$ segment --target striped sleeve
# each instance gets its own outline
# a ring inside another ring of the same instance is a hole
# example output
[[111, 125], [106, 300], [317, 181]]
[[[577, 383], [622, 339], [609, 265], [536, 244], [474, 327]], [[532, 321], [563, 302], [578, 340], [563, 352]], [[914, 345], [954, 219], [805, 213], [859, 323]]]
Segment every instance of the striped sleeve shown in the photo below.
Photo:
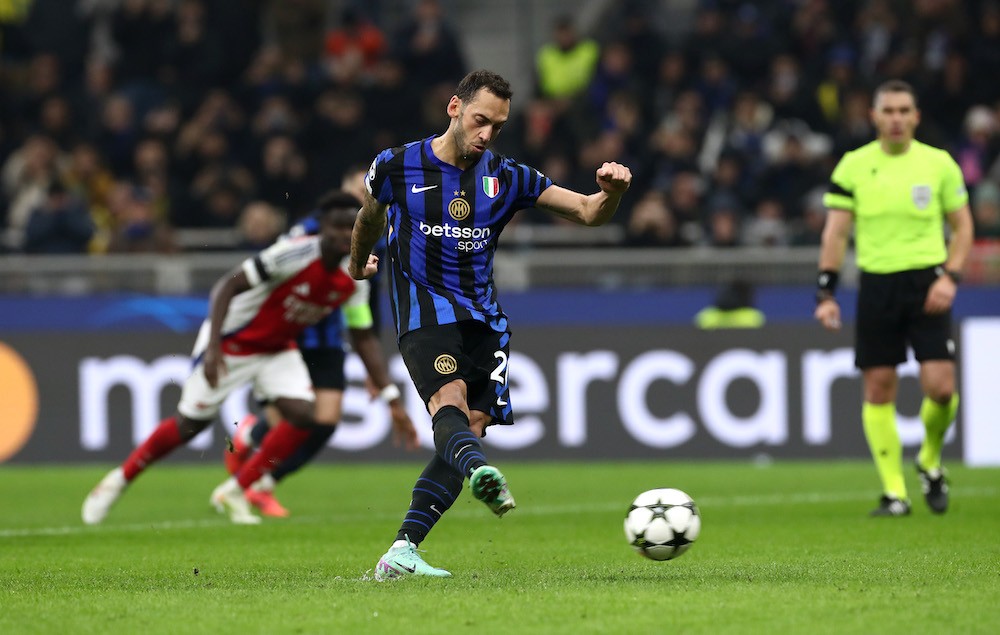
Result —
[[278, 241], [252, 258], [247, 259], [242, 266], [251, 287], [274, 280], [284, 280], [299, 272], [319, 256], [319, 238], [311, 236]]
[[827, 192], [823, 195], [823, 205], [829, 209], [838, 209], [855, 212], [854, 185], [852, 171], [852, 153], [848, 153], [839, 162], [833, 172]]
[[373, 161], [365, 178], [365, 186], [369, 193], [378, 201], [384, 204], [388, 204], [392, 202], [392, 189], [388, 175], [388, 164], [395, 154], [394, 149], [386, 149], [379, 154]]
[[533, 207], [543, 191], [553, 184], [552, 180], [536, 169], [527, 165], [510, 161], [509, 169], [516, 175], [512, 182], [517, 188], [513, 209], [521, 209]]

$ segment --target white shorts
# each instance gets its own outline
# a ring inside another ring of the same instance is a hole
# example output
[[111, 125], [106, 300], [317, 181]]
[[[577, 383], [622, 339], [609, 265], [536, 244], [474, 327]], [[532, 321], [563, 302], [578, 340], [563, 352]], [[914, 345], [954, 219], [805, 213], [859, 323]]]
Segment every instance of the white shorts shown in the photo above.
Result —
[[240, 356], [223, 355], [227, 371], [220, 376], [217, 388], [210, 387], [205, 377], [203, 362], [200, 360], [184, 384], [177, 412], [190, 419], [197, 420], [208, 420], [215, 417], [225, 399], [237, 388], [247, 383], [253, 383], [254, 394], [267, 401], [272, 401], [279, 398], [300, 399], [311, 402], [315, 400], [311, 379], [306, 365], [297, 349], [291, 349], [277, 353]]

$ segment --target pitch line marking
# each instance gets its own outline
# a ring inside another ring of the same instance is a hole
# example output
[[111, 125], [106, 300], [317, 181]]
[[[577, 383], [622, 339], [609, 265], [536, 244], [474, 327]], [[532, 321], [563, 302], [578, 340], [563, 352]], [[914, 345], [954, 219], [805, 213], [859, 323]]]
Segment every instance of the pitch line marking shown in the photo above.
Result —
[[[89, 533], [156, 531], [230, 526], [229, 520], [220, 517], [215, 519], [194, 519], [99, 526], [73, 526], [15, 529], [0, 529], [0, 539], [53, 536], [81, 535]], [[840, 502], [867, 501], [872, 498], [870, 492], [812, 492], [814, 493], [700, 497], [697, 502], [701, 509], [728, 507], [816, 504]], [[518, 515], [545, 516], [553, 515], [615, 511], [624, 509], [628, 505], [605, 503], [596, 505], [554, 505], [518, 508]], [[367, 520], [390, 520], [399, 518], [399, 513], [379, 513], [349, 514], [314, 516], [302, 516], [280, 521], [281, 524], [325, 524], [341, 522], [355, 522]], [[991, 487], [951, 488], [956, 498], [991, 498], [998, 496], [998, 489]], [[481, 510], [453, 508], [450, 515], [458, 517], [473, 517], [481, 515]], [[269, 523], [265, 526], [277, 527], [279, 523]], [[476, 501], [469, 499], [470, 505]]]

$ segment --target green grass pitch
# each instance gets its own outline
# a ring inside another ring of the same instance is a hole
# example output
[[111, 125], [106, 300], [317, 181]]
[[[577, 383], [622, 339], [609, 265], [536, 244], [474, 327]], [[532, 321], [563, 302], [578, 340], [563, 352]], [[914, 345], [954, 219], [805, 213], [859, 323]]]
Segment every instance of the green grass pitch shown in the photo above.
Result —
[[[664, 461], [636, 463], [502, 463], [519, 507], [500, 520], [465, 492], [423, 545], [429, 563], [452, 570], [454, 578], [373, 582], [369, 573], [394, 536], [421, 465], [315, 465], [288, 480], [278, 492], [294, 516], [249, 527], [231, 525], [207, 506], [209, 493], [225, 476], [221, 467], [158, 465], [135, 482], [101, 527], [84, 527], [78, 518], [82, 498], [107, 468], [0, 466], [0, 634], [159, 633], [517, 633], [993, 633], [1000, 631], [1000, 470], [952, 467], [952, 507], [945, 516], [934, 516], [924, 507], [914, 473], [907, 471], [915, 513], [906, 519], [872, 519], [865, 516], [878, 497], [874, 469], [869, 462], [781, 462], [761, 467], [746, 463]], [[626, 544], [621, 525], [629, 503], [641, 490], [675, 486], [694, 496], [703, 517], [703, 532], [691, 550], [677, 560], [659, 563], [643, 560]]]

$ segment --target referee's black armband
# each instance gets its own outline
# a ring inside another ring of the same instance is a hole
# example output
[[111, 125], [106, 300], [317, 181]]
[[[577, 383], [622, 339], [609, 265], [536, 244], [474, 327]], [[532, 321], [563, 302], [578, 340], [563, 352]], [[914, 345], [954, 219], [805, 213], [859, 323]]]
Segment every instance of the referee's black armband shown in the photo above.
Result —
[[817, 303], [821, 302], [828, 299], [834, 299], [834, 295], [839, 281], [839, 272], [832, 270], [820, 270], [817, 275], [817, 288], [816, 299]]

